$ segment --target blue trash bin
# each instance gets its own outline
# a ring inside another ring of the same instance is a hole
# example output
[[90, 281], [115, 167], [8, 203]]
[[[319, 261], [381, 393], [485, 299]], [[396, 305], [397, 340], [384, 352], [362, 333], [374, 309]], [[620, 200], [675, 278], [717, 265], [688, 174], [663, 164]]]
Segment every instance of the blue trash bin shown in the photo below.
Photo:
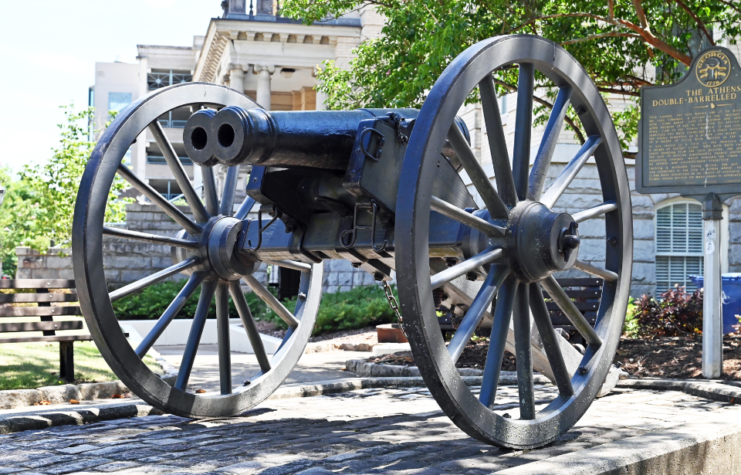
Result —
[[[741, 315], [741, 273], [728, 273], [722, 275], [722, 289], [723, 325], [723, 333], [726, 334], [736, 332], [734, 326], [740, 324], [735, 315]], [[698, 275], [690, 275], [688, 276], [699, 289], [704, 288], [704, 276]]]

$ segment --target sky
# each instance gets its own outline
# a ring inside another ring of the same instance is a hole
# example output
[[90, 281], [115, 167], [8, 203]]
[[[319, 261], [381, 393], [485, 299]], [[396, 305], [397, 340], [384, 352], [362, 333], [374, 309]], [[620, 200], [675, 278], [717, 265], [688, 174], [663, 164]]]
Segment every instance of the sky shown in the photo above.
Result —
[[42, 163], [49, 158], [59, 139], [58, 125], [65, 119], [59, 106], [73, 104], [79, 109], [87, 107], [88, 88], [94, 84], [95, 62], [136, 62], [136, 44], [191, 46], [195, 35], [205, 35], [211, 18], [221, 15], [220, 0], [45, 0], [23, 1], [0, 0], [0, 93], [2, 108], [0, 114], [0, 163], [17, 171], [26, 163]]

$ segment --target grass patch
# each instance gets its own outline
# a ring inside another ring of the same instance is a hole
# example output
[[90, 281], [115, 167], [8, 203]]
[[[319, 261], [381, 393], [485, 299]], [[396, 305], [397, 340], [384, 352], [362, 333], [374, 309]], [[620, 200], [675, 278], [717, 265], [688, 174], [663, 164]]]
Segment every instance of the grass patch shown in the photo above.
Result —
[[[67, 384], [59, 378], [59, 343], [35, 342], [33, 343], [12, 343], [0, 344], [0, 390], [19, 389], [32, 389], [44, 386]], [[101, 382], [114, 381], [118, 379], [102, 357], [94, 343], [95, 342], [74, 342], [74, 349], [75, 383]], [[147, 355], [144, 359], [145, 364], [158, 374], [162, 374], [162, 370], [153, 357]]]

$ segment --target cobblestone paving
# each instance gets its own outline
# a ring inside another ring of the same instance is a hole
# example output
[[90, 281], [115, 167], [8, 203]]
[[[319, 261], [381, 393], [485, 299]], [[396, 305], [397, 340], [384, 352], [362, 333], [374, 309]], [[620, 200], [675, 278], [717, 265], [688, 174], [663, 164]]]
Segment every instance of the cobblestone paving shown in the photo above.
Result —
[[[663, 392], [622, 390], [596, 401], [575, 428], [549, 447], [530, 451], [515, 451], [489, 446], [471, 439], [453, 425], [424, 388], [405, 389], [368, 389], [327, 396], [269, 401], [239, 417], [196, 421], [167, 415], [109, 421], [81, 426], [65, 426], [0, 436], [0, 474], [55, 474], [78, 473], [153, 474], [192, 474], [211, 473], [223, 475], [250, 473], [275, 474], [437, 473], [489, 473], [660, 429], [700, 420], [711, 412], [736, 417], [741, 416], [741, 408], [698, 398], [677, 392]], [[516, 417], [516, 387], [502, 387], [498, 395], [498, 411]], [[555, 393], [552, 387], [538, 387], [536, 398], [544, 402]]]

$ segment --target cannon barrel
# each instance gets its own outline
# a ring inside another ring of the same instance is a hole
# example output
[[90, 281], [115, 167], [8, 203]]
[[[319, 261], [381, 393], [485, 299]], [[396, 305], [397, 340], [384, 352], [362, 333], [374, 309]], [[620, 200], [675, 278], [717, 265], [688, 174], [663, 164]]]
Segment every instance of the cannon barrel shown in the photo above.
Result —
[[191, 159], [200, 164], [213, 165], [218, 161], [230, 165], [242, 163], [275, 167], [305, 167], [344, 170], [347, 166], [360, 121], [384, 116], [392, 111], [409, 120], [417, 117], [418, 109], [363, 109], [347, 111], [267, 111], [257, 108], [248, 110], [233, 106], [222, 109], [217, 113], [206, 110], [195, 112], [188, 121], [184, 131], [184, 140], [186, 152]]
[[[393, 112], [408, 121], [417, 118], [418, 109], [361, 109], [350, 111], [267, 111], [257, 108], [252, 109], [230, 106], [217, 112], [207, 109], [195, 112], [189, 119], [184, 130], [184, 142], [186, 153], [195, 162], [209, 167], [221, 162], [231, 166], [243, 163], [273, 167], [306, 167], [335, 170], [346, 170], [361, 120], [381, 118]], [[453, 160], [455, 155], [447, 142], [442, 153]], [[458, 118], [456, 122], [468, 140], [469, 133], [463, 121]]]

